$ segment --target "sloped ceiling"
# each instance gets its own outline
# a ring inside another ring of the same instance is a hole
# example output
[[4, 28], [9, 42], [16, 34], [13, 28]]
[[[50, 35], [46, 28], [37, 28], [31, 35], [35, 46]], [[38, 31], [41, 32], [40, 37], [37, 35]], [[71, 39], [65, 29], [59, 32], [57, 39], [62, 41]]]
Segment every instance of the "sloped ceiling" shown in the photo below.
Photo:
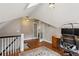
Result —
[[[4, 4], [0, 4], [0, 23], [2, 24], [4, 22], [9, 22], [7, 21], [12, 20], [20, 17], [29, 16], [37, 19], [49, 24], [58, 28], [59, 27], [60, 27], [64, 24], [70, 22], [77, 22], [78, 24], [79, 20], [79, 12], [78, 14], [79, 10], [79, 3], [55, 3], [54, 7], [55, 5], [55, 8], [49, 8], [49, 4], [47, 3], [43, 3], [45, 4], [40, 3], [38, 6], [38, 4], [35, 6], [28, 8], [26, 8], [29, 3], [14, 3], [6, 4], [8, 3]], [[3, 26], [1, 25], [0, 25], [1, 28]]]
[[27, 3], [8, 3], [10, 4], [6, 3], [2, 4], [4, 3], [0, 4], [0, 22], [13, 19], [13, 18], [17, 19], [16, 18], [29, 15], [35, 8], [36, 7], [30, 8], [24, 8], [29, 4]]
[[30, 4], [28, 3], [0, 3], [0, 28], [4, 26], [5, 26], [5, 24], [11, 20], [12, 20], [22, 17], [31, 15], [29, 14], [31, 13], [35, 10], [33, 9], [36, 9], [36, 6], [31, 8], [27, 8], [27, 6]]
[[31, 17], [33, 17], [37, 18], [42, 21], [54, 26], [58, 28], [61, 28], [62, 25], [67, 23], [71, 23], [69, 22], [74, 23], [79, 23], [79, 12], [78, 14], [79, 10], [79, 3], [55, 3], [54, 7], [56, 8], [49, 8], [49, 4], [41, 4], [37, 10], [37, 11], [31, 14]]

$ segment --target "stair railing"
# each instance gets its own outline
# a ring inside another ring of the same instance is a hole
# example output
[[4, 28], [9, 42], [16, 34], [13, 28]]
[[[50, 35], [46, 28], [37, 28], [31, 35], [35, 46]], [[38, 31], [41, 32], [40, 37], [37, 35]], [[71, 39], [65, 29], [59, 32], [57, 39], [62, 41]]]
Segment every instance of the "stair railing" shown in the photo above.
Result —
[[8, 36], [4, 36], [0, 37], [0, 40], [2, 41], [1, 45], [2, 44], [1, 50], [2, 49], [0, 53], [1, 56], [15, 56], [19, 55], [20, 52], [24, 51], [24, 34], [20, 34], [22, 35], [18, 35]]

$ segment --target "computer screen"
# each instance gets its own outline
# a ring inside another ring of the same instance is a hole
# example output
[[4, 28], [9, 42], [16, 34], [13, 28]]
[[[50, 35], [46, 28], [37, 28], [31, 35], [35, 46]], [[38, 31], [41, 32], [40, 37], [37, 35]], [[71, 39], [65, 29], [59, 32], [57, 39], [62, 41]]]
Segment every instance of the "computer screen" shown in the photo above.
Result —
[[69, 28], [62, 28], [61, 31], [62, 36], [64, 34], [76, 35], [79, 36], [79, 28], [73, 28], [75, 29]]

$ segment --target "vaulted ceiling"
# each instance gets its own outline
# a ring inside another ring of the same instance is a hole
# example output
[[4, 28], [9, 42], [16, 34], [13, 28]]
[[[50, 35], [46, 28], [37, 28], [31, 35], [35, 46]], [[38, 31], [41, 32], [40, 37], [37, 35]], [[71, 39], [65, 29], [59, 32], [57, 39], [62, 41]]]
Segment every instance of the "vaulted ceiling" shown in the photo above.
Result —
[[30, 4], [28, 3], [0, 3], [0, 27], [6, 26], [4, 25], [9, 22], [11, 20], [13, 20], [21, 17], [28, 16], [38, 7], [35, 7], [39, 5], [37, 5], [34, 7], [28, 8], [26, 7]]
[[79, 12], [78, 14], [79, 10], [79, 3], [55, 3], [54, 6], [54, 8], [50, 8], [49, 9], [48, 4], [41, 4], [37, 10], [36, 12], [32, 13], [32, 17], [35, 17], [45, 22], [54, 26], [58, 28], [60, 27], [60, 29], [63, 24], [72, 23], [79, 23]]
[[29, 14], [37, 7], [27, 8], [26, 8], [28, 4], [29, 3], [9, 3], [11, 4], [6, 3], [2, 3], [1, 5], [0, 3], [0, 22], [7, 21], [8, 20], [15, 19], [19, 17], [25, 16], [29, 16]]
[[35, 18], [49, 24], [56, 27], [61, 27], [64, 23], [73, 22], [79, 22], [78, 18], [79, 20], [79, 12], [78, 14], [79, 10], [79, 4], [77, 3], [57, 3], [53, 6], [55, 6], [55, 8], [49, 8], [49, 4], [47, 3], [44, 4], [40, 3], [33, 6], [29, 8], [26, 7], [30, 4], [28, 3], [8, 3], [10, 4], [6, 3], [1, 3], [0, 6], [0, 27], [2, 27], [3, 26], [11, 20], [26, 16], [28, 16], [34, 18]]

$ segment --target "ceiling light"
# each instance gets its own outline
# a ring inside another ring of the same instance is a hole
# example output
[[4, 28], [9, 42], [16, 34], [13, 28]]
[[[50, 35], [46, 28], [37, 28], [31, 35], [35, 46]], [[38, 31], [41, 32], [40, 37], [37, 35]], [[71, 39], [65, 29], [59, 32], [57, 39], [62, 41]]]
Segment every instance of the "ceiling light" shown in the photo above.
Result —
[[28, 22], [31, 21], [27, 19], [26, 21]]
[[55, 8], [55, 3], [49, 3], [49, 7], [52, 8], [52, 7]]
[[23, 17], [24, 20], [28, 22], [29, 21], [30, 21], [29, 17], [27, 16]]

